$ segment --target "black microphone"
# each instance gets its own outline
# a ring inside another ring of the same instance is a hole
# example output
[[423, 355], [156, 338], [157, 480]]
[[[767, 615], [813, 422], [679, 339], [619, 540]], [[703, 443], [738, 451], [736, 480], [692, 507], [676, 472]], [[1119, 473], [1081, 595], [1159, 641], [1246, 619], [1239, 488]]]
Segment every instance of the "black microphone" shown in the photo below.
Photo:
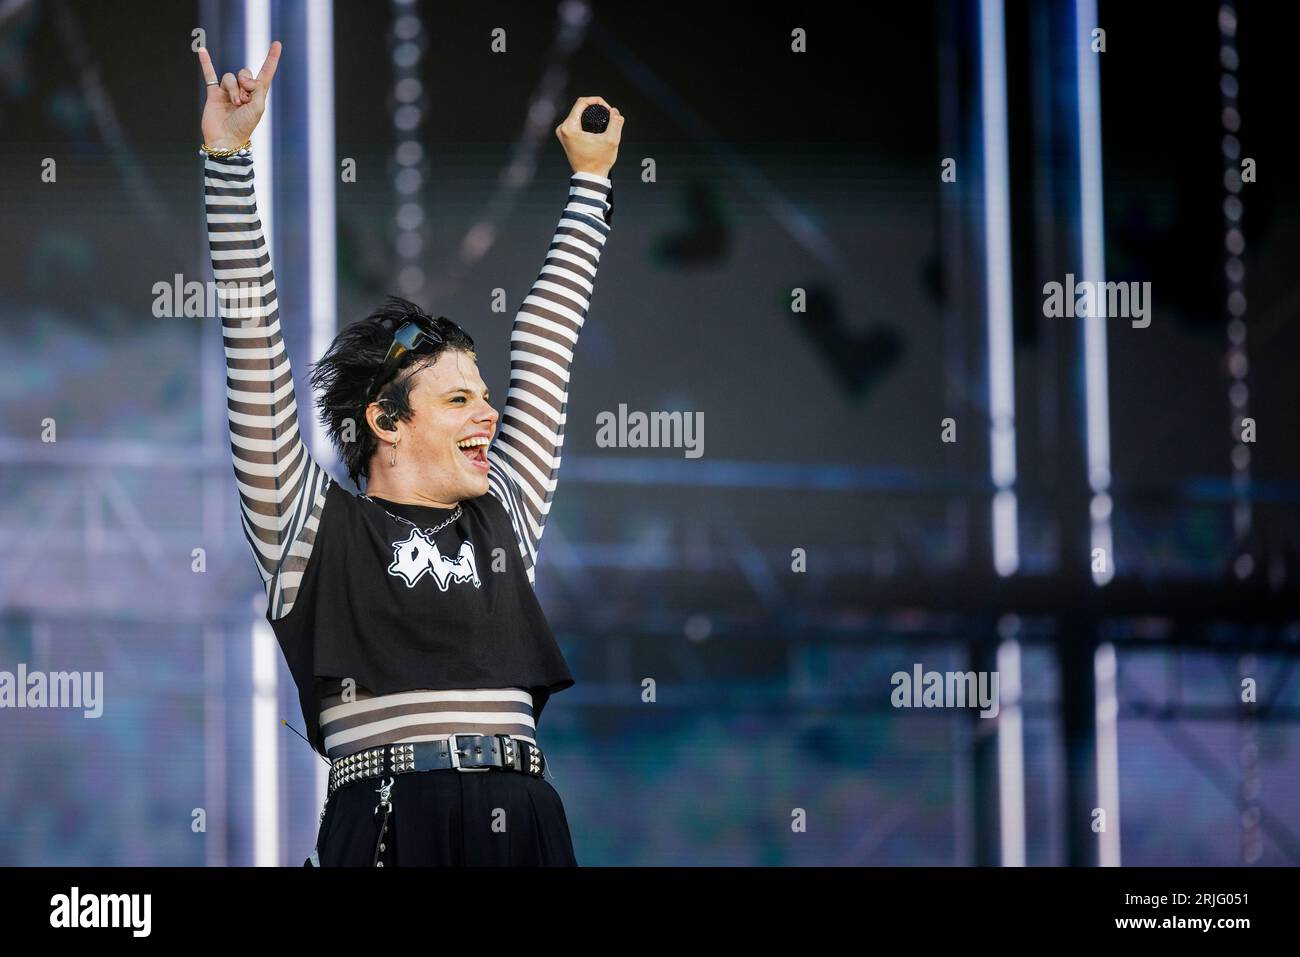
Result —
[[610, 117], [609, 109], [600, 104], [591, 104], [583, 112], [581, 118], [581, 126], [584, 131], [591, 133], [602, 133], [607, 129]]

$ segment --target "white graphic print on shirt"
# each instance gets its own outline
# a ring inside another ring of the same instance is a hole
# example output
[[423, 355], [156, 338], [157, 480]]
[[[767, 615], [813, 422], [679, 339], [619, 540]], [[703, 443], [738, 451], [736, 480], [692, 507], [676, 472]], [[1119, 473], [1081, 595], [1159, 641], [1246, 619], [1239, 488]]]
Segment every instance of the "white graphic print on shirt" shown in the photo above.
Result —
[[408, 587], [413, 587], [426, 572], [431, 572], [440, 590], [446, 591], [451, 581], [470, 582], [477, 588], [481, 587], [481, 582], [477, 573], [472, 543], [468, 539], [462, 542], [457, 556], [453, 559], [442, 555], [436, 544], [420, 530], [415, 529], [405, 541], [393, 543], [394, 559], [387, 572], [404, 579]]

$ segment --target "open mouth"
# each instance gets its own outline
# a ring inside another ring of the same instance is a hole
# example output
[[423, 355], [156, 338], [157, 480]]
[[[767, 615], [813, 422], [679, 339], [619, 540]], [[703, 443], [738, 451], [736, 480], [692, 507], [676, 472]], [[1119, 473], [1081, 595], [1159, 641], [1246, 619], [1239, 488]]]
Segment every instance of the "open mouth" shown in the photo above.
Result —
[[457, 447], [475, 468], [483, 472], [487, 472], [489, 468], [487, 454], [490, 440], [485, 437], [474, 437], [457, 442]]

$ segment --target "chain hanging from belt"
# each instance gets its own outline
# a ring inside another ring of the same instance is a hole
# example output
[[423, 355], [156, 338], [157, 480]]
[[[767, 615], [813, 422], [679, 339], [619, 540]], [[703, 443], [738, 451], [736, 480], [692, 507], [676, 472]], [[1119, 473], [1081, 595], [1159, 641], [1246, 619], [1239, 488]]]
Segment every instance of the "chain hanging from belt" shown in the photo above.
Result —
[[386, 844], [388, 825], [393, 809], [391, 801], [391, 791], [396, 778], [390, 777], [377, 791], [381, 798], [373, 811], [377, 815], [382, 807], [383, 815], [375, 849], [372, 860], [373, 866], [378, 867], [384, 866], [381, 856], [386, 849]]

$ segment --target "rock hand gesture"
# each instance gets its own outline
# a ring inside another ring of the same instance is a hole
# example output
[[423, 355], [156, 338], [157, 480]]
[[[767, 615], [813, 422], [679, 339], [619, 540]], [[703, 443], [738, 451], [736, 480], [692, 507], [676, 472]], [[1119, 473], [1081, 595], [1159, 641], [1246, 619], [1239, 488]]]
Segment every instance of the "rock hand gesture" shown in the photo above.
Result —
[[207, 99], [202, 118], [201, 125], [205, 146], [212, 150], [236, 149], [248, 142], [262, 115], [281, 52], [281, 42], [274, 41], [256, 78], [247, 67], [240, 69], [238, 74], [227, 73], [219, 80], [207, 50], [203, 47], [197, 51], [207, 87]]

